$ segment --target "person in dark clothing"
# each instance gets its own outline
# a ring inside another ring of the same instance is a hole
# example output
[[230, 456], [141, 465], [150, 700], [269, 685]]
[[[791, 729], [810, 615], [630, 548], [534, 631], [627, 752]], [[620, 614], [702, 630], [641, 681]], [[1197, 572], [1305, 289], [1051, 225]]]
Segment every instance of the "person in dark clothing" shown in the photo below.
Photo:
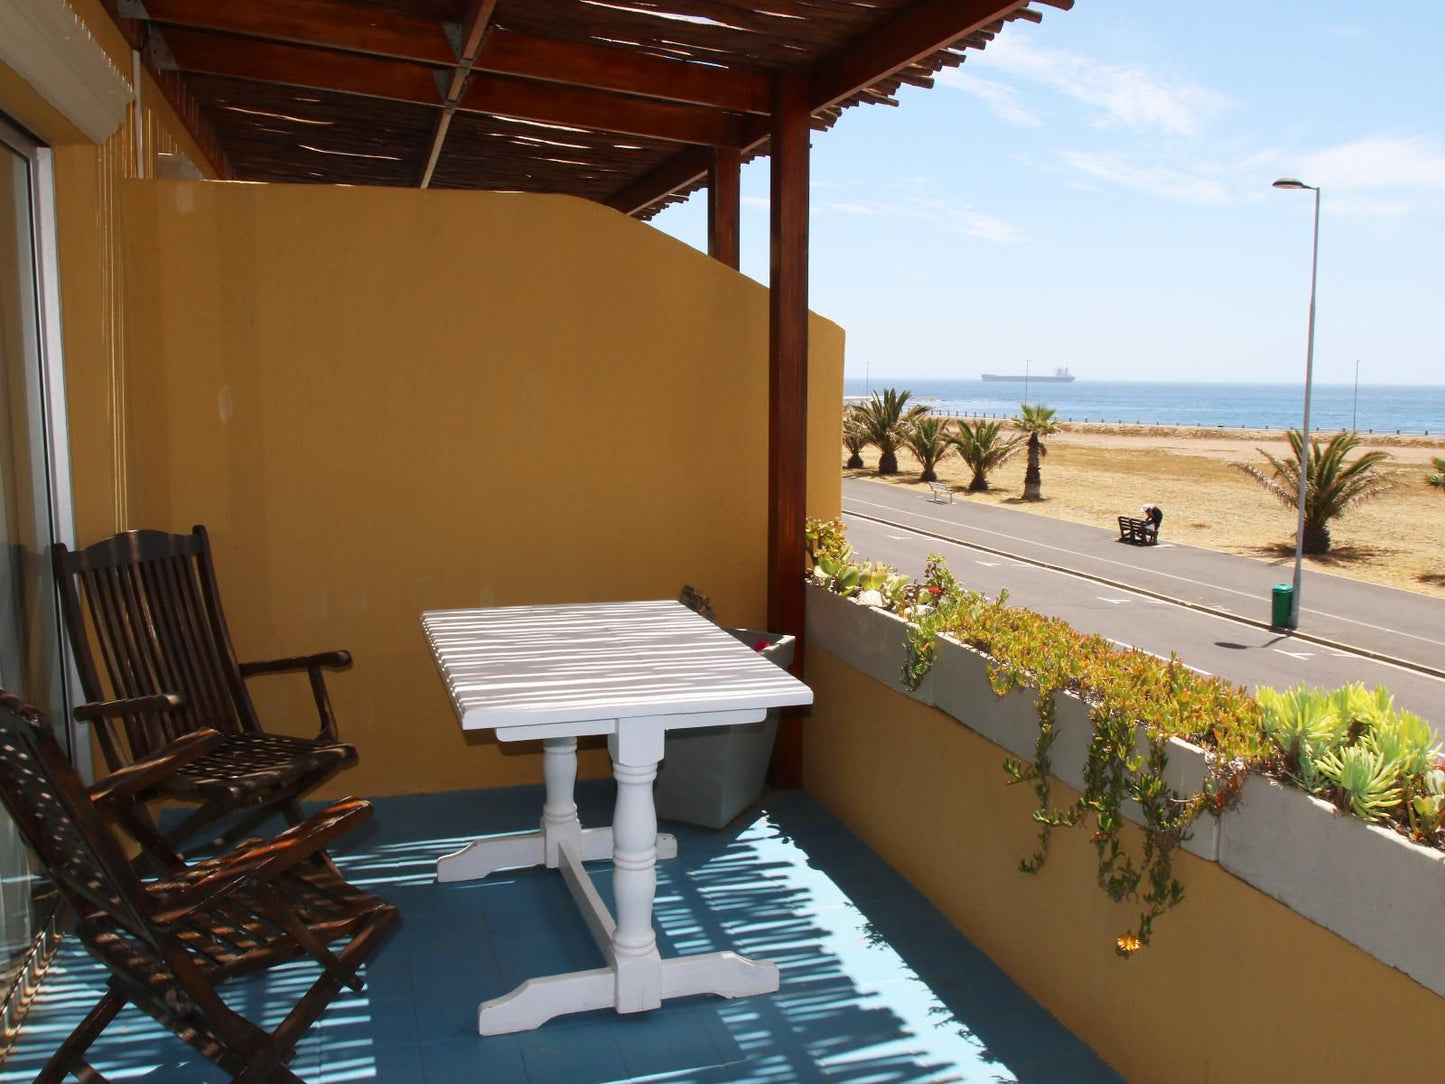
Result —
[[1146, 529], [1156, 538], [1163, 519], [1163, 511], [1155, 504], [1146, 504], [1142, 508], [1147, 525]]

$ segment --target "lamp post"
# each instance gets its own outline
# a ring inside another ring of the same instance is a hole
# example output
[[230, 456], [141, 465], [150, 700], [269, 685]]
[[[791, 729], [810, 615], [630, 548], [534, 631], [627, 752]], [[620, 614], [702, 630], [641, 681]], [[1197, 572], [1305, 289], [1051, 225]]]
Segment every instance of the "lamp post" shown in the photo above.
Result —
[[1357, 432], [1357, 414], [1358, 392], [1360, 359], [1357, 359], [1356, 363], [1354, 387], [1354, 393], [1352, 407], [1352, 423], [1351, 430], [1352, 434]]
[[1313, 191], [1315, 195], [1313, 248], [1307, 346], [1303, 419], [1300, 450], [1297, 534], [1289, 627], [1297, 629], [1299, 620], [1302, 572], [1302, 561], [1310, 450], [1310, 416], [1316, 299], [1320, 204], [1320, 188], [1293, 178], [1281, 178], [1273, 183], [1274, 188]]

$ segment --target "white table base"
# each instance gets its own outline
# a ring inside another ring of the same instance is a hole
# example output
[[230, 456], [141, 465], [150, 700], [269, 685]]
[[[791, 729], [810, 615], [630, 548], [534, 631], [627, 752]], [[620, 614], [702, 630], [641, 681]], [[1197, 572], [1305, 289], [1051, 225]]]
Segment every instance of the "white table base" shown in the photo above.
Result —
[[[437, 881], [444, 883], [481, 879], [499, 870], [540, 866], [557, 869], [560, 844], [568, 843], [584, 862], [612, 858], [614, 846], [612, 827], [582, 828], [573, 796], [577, 769], [576, 756], [577, 740], [574, 736], [544, 740], [544, 774], [546, 794], [539, 831], [475, 840], [459, 850], [438, 858]], [[657, 857], [666, 860], [677, 856], [676, 838], [668, 832], [657, 835]]]
[[[656, 716], [618, 721], [608, 740], [618, 792], [612, 829], [581, 829], [573, 796], [576, 773], [576, 737], [552, 737], [544, 742], [546, 791], [541, 832], [477, 842], [437, 862], [440, 881], [468, 880], [508, 866], [544, 864], [559, 869], [608, 965], [603, 968], [532, 979], [502, 997], [483, 1003], [478, 1010], [478, 1033], [492, 1035], [532, 1029], [561, 1014], [607, 1008], [626, 1014], [657, 1008], [666, 998], [710, 994], [731, 998], [774, 992], [780, 987], [777, 966], [725, 951], [663, 960], [658, 953], [652, 920], [657, 858], [676, 856], [676, 838], [658, 835], [652, 786], [663, 754], [665, 731], [682, 720]], [[583, 865], [586, 860], [611, 856], [617, 915], [609, 913]]]

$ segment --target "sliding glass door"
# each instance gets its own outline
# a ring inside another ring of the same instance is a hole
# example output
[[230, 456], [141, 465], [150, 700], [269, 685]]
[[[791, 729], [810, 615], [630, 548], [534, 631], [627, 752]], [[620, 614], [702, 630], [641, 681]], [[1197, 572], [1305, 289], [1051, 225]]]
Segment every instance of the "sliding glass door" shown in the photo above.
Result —
[[[43, 710], [55, 722], [57, 735], [66, 741], [66, 691], [55, 593], [49, 565], [49, 549], [57, 536], [48, 394], [42, 324], [39, 207], [43, 193], [39, 181], [44, 151], [0, 118], [0, 686]], [[44, 880], [32, 874], [29, 858], [8, 815], [0, 808], [0, 995], [9, 1018], [13, 991], [31, 960], [32, 949], [51, 917], [54, 902]]]

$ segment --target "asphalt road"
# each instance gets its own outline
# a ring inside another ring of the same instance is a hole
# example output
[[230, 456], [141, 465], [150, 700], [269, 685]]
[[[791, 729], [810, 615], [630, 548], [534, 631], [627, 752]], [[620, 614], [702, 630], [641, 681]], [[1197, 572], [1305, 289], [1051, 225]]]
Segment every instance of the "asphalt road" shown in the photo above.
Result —
[[[1119, 545], [1116, 532], [1061, 523], [1027, 513], [958, 501], [934, 506], [914, 491], [850, 480], [844, 487], [845, 522], [859, 558], [882, 561], [917, 576], [930, 552], [942, 553], [961, 584], [994, 595], [1006, 587], [1013, 603], [1067, 620], [1078, 629], [1167, 658], [1172, 652], [1194, 670], [1249, 686], [1286, 687], [1300, 682], [1329, 687], [1356, 680], [1389, 688], [1399, 704], [1445, 731], [1445, 678], [1425, 671], [1445, 669], [1445, 603], [1433, 598], [1382, 588], [1355, 593], [1323, 590], [1307, 578], [1302, 591], [1302, 629], [1343, 644], [1361, 641], [1364, 650], [1386, 657], [1399, 648], [1405, 667], [1342, 647], [1308, 641], [1208, 610], [1239, 603], [1251, 575], [1261, 582], [1250, 599], [1249, 618], [1268, 619], [1270, 585], [1289, 576], [1276, 565], [1181, 547], [1136, 548]], [[1309, 603], [1320, 594], [1347, 612], [1319, 617]], [[1051, 568], [1012, 557], [1010, 552], [1055, 566]], [[847, 513], [893, 520], [892, 526]], [[1158, 597], [1174, 590], [1182, 601]], [[1127, 582], [1143, 591], [1117, 586]], [[1403, 617], [1407, 631], [1396, 630]]]

